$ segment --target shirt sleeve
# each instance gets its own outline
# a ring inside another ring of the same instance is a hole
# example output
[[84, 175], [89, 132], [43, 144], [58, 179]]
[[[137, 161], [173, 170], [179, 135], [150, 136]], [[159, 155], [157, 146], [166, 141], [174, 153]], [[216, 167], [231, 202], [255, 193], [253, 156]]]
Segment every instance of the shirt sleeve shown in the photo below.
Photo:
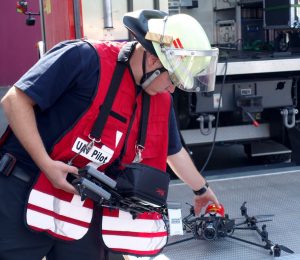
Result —
[[174, 109], [173, 106], [172, 106], [170, 114], [169, 133], [169, 142], [168, 151], [168, 155], [172, 155], [177, 153], [181, 150], [182, 146], [181, 140], [178, 127]]
[[[84, 77], [83, 69], [88, 70], [88, 65], [84, 62], [90, 59], [82, 59], [82, 53], [85, 48], [92, 48], [90, 45], [82, 41], [65, 41], [55, 46], [15, 83], [15, 86], [21, 90], [30, 97], [31, 97], [41, 110], [45, 110], [54, 104], [61, 96], [64, 93], [73, 87], [76, 87], [76, 82], [78, 82], [80, 77]], [[85, 52], [88, 55], [95, 55], [93, 51]]]

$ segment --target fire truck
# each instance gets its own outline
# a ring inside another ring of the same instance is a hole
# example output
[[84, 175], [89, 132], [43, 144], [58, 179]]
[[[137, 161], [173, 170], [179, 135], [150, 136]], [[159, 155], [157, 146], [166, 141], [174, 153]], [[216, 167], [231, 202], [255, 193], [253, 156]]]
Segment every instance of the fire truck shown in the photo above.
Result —
[[[210, 142], [226, 143], [235, 142], [242, 144], [247, 155], [252, 158], [267, 162], [282, 162], [290, 160], [292, 155], [296, 162], [299, 147], [297, 143], [298, 135], [298, 102], [300, 82], [300, 0], [217, 0], [215, 1], [183, 1], [187, 7], [181, 6], [183, 2], [170, 1], [175, 10], [192, 15], [201, 23], [208, 35], [211, 43], [220, 49], [220, 55], [217, 70], [217, 77], [215, 91], [209, 94], [199, 93], [188, 94], [179, 98], [178, 114], [181, 119], [181, 126], [187, 130], [183, 134], [187, 144], [204, 144]], [[194, 122], [195, 129], [189, 129]], [[181, 110], [186, 107], [186, 111]]]
[[125, 12], [140, 9], [158, 9], [166, 11], [171, 15], [179, 13], [185, 13], [190, 15], [200, 22], [207, 34], [212, 45], [219, 48], [220, 54], [218, 63], [215, 89], [214, 93], [186, 93], [179, 90], [174, 93], [174, 103], [183, 139], [187, 146], [212, 144], [216, 143], [223, 144], [237, 143], [242, 144], [247, 155], [251, 158], [261, 159], [271, 162], [287, 162], [292, 158], [297, 162], [297, 155], [300, 151], [298, 100], [300, 83], [300, 0], [161, 0], [104, 0], [100, 1], [90, 0], [39, 0], [42, 29], [41, 51], [47, 51], [58, 42], [63, 40], [79, 38], [102, 40], [128, 40], [132, 38], [122, 24], [122, 17]]

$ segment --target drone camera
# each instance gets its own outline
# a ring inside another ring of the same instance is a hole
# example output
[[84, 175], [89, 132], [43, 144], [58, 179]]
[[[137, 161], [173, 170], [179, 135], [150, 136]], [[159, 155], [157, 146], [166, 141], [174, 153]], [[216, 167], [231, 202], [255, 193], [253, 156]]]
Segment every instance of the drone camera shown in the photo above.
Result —
[[215, 240], [217, 237], [218, 232], [217, 229], [217, 223], [214, 221], [210, 222], [203, 223], [202, 229], [202, 233], [205, 240]]

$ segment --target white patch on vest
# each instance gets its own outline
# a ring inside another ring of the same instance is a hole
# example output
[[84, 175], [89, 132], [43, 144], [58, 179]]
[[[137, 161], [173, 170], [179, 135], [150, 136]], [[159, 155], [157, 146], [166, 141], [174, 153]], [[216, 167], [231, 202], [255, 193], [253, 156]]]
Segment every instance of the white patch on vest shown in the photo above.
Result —
[[165, 227], [167, 227], [162, 219], [154, 220], [156, 219], [133, 219], [131, 214], [120, 210], [119, 213], [119, 217], [115, 217], [107, 216], [103, 215], [102, 220], [102, 229], [105, 230], [112, 230], [117, 231], [121, 230], [125, 231], [138, 232], [150, 233], [155, 232], [162, 232], [166, 231]]
[[72, 152], [78, 153], [81, 151], [80, 155], [95, 163], [98, 167], [101, 165], [108, 163], [112, 157], [115, 151], [111, 149], [104, 145], [103, 144], [101, 148], [99, 148], [94, 145], [91, 149], [92, 150], [88, 151], [84, 148], [88, 143], [88, 142], [78, 137], [75, 142], [72, 148]]
[[117, 147], [121, 138], [123, 134], [122, 132], [118, 131], [116, 133], [116, 142], [115, 147]]
[[78, 206], [83, 206], [84, 202], [86, 201], [82, 200], [84, 201], [81, 200], [81, 196], [75, 194], [72, 199], [71, 202], [71, 204]]
[[[166, 225], [162, 219], [133, 219], [130, 213], [120, 210], [119, 211], [119, 216], [117, 217], [106, 215], [104, 212], [102, 220], [102, 231], [115, 231], [114, 234], [102, 234], [103, 241], [107, 247], [112, 248], [120, 248], [128, 250], [135, 250], [139, 255], [138, 251], [142, 252], [156, 250], [163, 248], [167, 242], [167, 236]], [[118, 235], [118, 231], [128, 231], [133, 233], [126, 235], [126, 239], [124, 239], [124, 235]], [[161, 232], [162, 232], [161, 237], [156, 234]]]

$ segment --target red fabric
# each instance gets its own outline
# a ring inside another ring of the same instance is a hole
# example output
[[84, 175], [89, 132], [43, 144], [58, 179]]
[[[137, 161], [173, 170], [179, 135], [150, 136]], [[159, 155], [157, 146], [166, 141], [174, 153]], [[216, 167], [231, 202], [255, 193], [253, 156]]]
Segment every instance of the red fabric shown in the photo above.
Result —
[[102, 230], [102, 234], [105, 235], [113, 235], [124, 236], [124, 237], [128, 236], [133, 237], [131, 236], [138, 237], [146, 237], [150, 238], [157, 237], [163, 237], [167, 236], [167, 231], [163, 232], [153, 232], [149, 233], [145, 232], [141, 232], [123, 231], [118, 231], [106, 230]]
[[156, 255], [161, 252], [162, 249], [152, 250], [144, 250], [146, 251], [140, 250], [134, 250], [119, 248], [110, 248], [114, 251], [121, 253], [125, 253], [135, 255], [141, 256], [145, 255], [149, 256], [147, 255]]
[[[136, 218], [137, 219], [156, 219], [154, 220], [162, 219], [162, 215], [156, 212], [143, 212], [145, 213], [138, 214]], [[103, 209], [103, 215], [105, 216], [114, 217], [118, 218], [119, 216], [119, 210], [117, 209], [112, 209], [105, 207]]]
[[7, 127], [5, 131], [2, 135], [1, 137], [0, 135], [0, 146], [2, 146], [3, 145], [10, 134], [11, 132], [11, 128], [9, 127]]

